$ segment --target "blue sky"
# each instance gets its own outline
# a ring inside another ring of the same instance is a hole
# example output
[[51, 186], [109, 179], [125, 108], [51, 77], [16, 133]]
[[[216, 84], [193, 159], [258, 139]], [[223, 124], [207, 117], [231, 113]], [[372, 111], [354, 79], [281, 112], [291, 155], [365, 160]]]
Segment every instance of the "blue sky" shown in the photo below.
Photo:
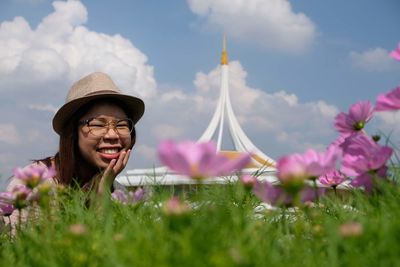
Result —
[[[62, 104], [69, 86], [77, 79], [93, 71], [99, 70], [108, 71], [125, 92], [143, 97], [147, 105], [146, 115], [138, 127], [139, 140], [135, 153], [130, 161], [130, 168], [156, 166], [156, 144], [165, 137], [178, 140], [199, 138], [211, 118], [218, 95], [218, 70], [223, 34], [227, 36], [232, 81], [231, 94], [234, 110], [248, 136], [265, 153], [275, 158], [287, 153], [303, 151], [308, 148], [323, 149], [336, 135], [331, 122], [338, 111], [347, 111], [350, 105], [361, 100], [375, 101], [375, 96], [399, 86], [400, 64], [389, 57], [388, 53], [395, 48], [400, 40], [400, 2], [396, 0], [370, 0], [336, 1], [300, 0], [295, 1], [275, 0], [221, 0], [119, 1], [92, 0], [55, 2], [44, 0], [2, 0], [0, 6], [0, 89], [2, 94], [0, 109], [3, 115], [0, 119], [0, 172], [5, 178], [13, 167], [27, 164], [29, 160], [53, 154], [57, 148], [57, 136], [52, 131], [50, 123], [55, 110]], [[378, 115], [371, 124], [371, 131], [399, 132], [400, 114]]]

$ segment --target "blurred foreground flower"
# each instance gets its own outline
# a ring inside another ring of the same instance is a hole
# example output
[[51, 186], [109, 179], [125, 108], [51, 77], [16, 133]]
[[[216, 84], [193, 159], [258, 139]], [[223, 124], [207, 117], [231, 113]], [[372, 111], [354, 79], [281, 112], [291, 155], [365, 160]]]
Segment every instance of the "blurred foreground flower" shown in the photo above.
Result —
[[204, 179], [209, 177], [224, 176], [232, 174], [235, 171], [241, 170], [243, 168], [250, 162], [251, 158], [250, 154], [243, 154], [237, 159], [232, 160], [222, 155], [217, 154], [216, 147], [213, 142], [207, 142], [199, 143], [191, 141], [185, 141], [180, 143], [176, 143], [173, 141], [165, 141], [160, 143], [159, 148], [159, 157], [161, 162], [169, 168], [177, 173], [189, 176], [194, 179]]
[[177, 196], [173, 196], [175, 197], [172, 197], [165, 202], [163, 206], [163, 211], [166, 215], [171, 216], [178, 216], [183, 215], [189, 212], [190, 211], [190, 207], [178, 197]]
[[400, 108], [400, 86], [385, 94], [381, 94], [377, 97], [376, 102], [375, 110], [378, 111], [388, 111], [399, 110]]
[[240, 177], [240, 181], [244, 186], [244, 187], [252, 189], [253, 187], [257, 181], [257, 178], [252, 175], [249, 175], [245, 174], [247, 175], [243, 175]]
[[36, 186], [29, 195], [27, 200], [31, 203], [36, 203], [43, 207], [47, 206], [50, 202], [51, 198], [55, 197], [56, 194], [58, 189], [56, 185], [50, 182], [47, 182], [50, 180], [45, 180], [45, 181]]
[[333, 170], [335, 167], [340, 152], [338, 148], [334, 146], [330, 146], [325, 152], [318, 152], [310, 149], [303, 154], [291, 154], [283, 157], [278, 160], [277, 165], [277, 174], [278, 178], [283, 185], [296, 186], [302, 186], [305, 180], [310, 179], [312, 180]]
[[378, 177], [382, 179], [386, 178], [386, 174], [387, 170], [386, 163], [390, 158], [393, 152], [391, 148], [387, 146], [381, 146], [365, 135], [359, 135], [348, 138], [344, 151], [341, 170], [347, 175], [356, 177], [352, 180], [351, 184], [357, 187], [364, 186], [367, 192], [370, 192], [373, 188], [373, 179]]
[[14, 176], [24, 182], [24, 183], [27, 187], [32, 189], [34, 188], [43, 182], [54, 177], [55, 173], [55, 172], [54, 168], [49, 168], [47, 167], [43, 164], [33, 164], [23, 168], [18, 168], [14, 169]]
[[373, 114], [373, 108], [370, 101], [363, 101], [352, 105], [349, 109], [347, 114], [343, 112], [339, 113], [335, 118], [334, 123], [336, 130], [343, 134], [352, 134], [360, 131], [364, 128], [366, 123], [372, 118]]
[[298, 205], [302, 203], [311, 202], [317, 198], [325, 193], [325, 188], [312, 188], [308, 186], [302, 187], [299, 194], [295, 195], [288, 193], [282, 186], [278, 185], [274, 185], [268, 182], [263, 182], [257, 181], [253, 188], [253, 193], [262, 201], [270, 204], [274, 206], [294, 206]]
[[356, 237], [362, 235], [363, 231], [363, 225], [357, 222], [349, 222], [351, 223], [346, 223], [341, 225], [339, 229], [339, 234], [344, 237]]
[[14, 186], [12, 190], [11, 189], [12, 199], [12, 203], [16, 209], [20, 210], [28, 206], [29, 204], [29, 196], [31, 195], [32, 191], [31, 189], [24, 185], [19, 184], [19, 185]]
[[144, 188], [140, 187], [133, 191], [129, 191], [127, 194], [125, 191], [118, 189], [114, 191], [111, 195], [112, 199], [126, 205], [134, 205], [144, 200], [145, 198], [145, 192]]
[[395, 50], [391, 51], [390, 56], [396, 60], [400, 61], [400, 43], [399, 43], [397, 48]]
[[74, 235], [83, 235], [87, 232], [87, 228], [85, 224], [78, 223], [76, 224], [71, 224], [68, 229], [69, 232]]
[[15, 209], [14, 205], [12, 204], [13, 200], [13, 195], [9, 192], [0, 192], [0, 215], [5, 216], [10, 216]]
[[324, 185], [333, 187], [334, 188], [341, 184], [342, 183], [347, 179], [346, 175], [341, 172], [337, 170], [332, 170], [334, 171], [329, 172], [326, 174], [319, 177], [319, 182]]

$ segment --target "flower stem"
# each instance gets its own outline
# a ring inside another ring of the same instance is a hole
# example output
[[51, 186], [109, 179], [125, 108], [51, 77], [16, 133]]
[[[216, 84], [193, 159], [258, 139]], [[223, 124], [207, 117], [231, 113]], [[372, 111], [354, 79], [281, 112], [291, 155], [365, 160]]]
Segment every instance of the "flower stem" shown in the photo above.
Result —
[[317, 184], [316, 179], [313, 179], [313, 184], [315, 192], [315, 201], [317, 205], [319, 202], [319, 197]]
[[8, 218], [10, 228], [9, 231], [9, 237], [11, 243], [12, 240], [12, 224], [10, 216], [7, 216]]

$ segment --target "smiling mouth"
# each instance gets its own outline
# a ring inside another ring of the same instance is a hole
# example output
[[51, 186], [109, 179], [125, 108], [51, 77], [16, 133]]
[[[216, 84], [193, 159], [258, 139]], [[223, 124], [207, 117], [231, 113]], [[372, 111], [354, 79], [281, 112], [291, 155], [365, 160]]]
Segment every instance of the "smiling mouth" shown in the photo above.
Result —
[[120, 149], [116, 148], [105, 148], [101, 149], [98, 149], [98, 152], [105, 154], [114, 154], [119, 153]]

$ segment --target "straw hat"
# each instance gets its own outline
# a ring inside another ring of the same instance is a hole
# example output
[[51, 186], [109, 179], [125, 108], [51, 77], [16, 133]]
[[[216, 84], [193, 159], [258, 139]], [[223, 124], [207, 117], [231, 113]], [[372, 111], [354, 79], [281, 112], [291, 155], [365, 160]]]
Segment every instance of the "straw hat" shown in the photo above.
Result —
[[89, 102], [95, 99], [116, 99], [123, 103], [127, 113], [127, 116], [132, 119], [135, 124], [142, 117], [145, 108], [144, 103], [141, 99], [128, 95], [122, 94], [118, 88], [107, 74], [100, 72], [94, 72], [73, 84], [68, 93], [65, 104], [58, 110], [53, 119], [53, 129], [59, 134], [61, 134], [66, 123], [77, 110]]

